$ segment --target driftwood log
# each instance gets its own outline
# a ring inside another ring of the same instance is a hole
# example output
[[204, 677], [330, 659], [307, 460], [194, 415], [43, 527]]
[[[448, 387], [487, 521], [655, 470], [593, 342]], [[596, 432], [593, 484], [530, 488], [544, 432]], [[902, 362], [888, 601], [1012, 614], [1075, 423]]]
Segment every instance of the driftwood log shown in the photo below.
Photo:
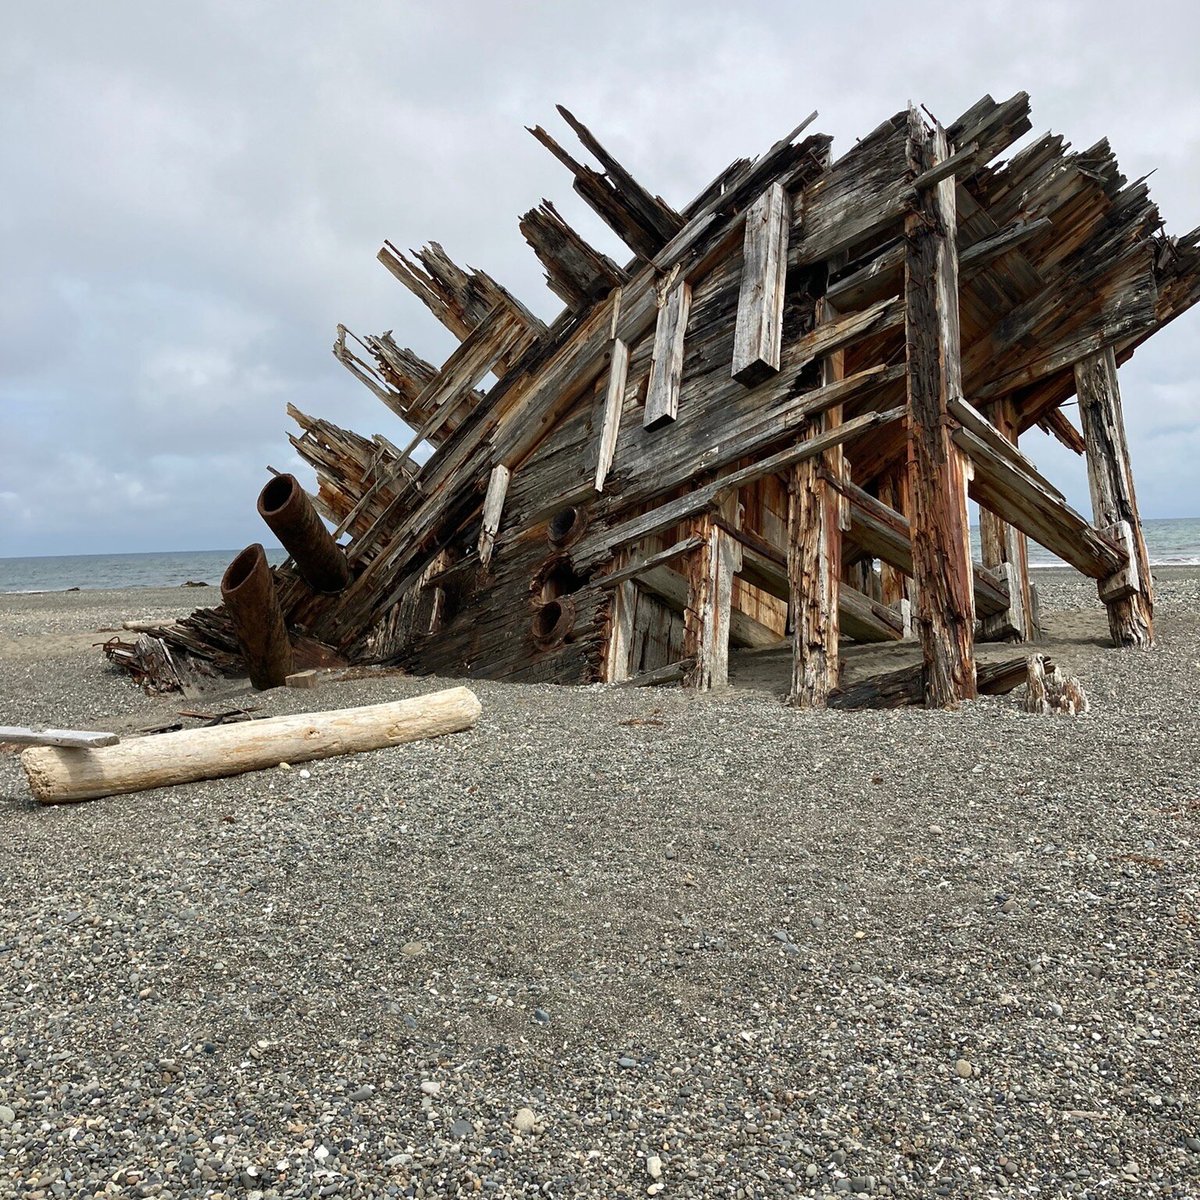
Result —
[[33, 796], [42, 804], [72, 802], [227, 776], [265, 768], [366, 751], [461, 731], [474, 726], [482, 707], [470, 689], [458, 687], [420, 697], [357, 708], [285, 716], [138, 738], [91, 751], [38, 746], [21, 755]]

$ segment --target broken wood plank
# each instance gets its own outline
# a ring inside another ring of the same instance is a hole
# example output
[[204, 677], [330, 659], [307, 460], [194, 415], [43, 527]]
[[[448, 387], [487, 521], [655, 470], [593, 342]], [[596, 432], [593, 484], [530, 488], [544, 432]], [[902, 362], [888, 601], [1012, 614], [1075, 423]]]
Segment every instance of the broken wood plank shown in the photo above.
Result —
[[625, 566], [606, 574], [597, 581], [602, 588], [614, 587], [618, 584], [633, 578], [654, 567], [672, 560], [699, 548], [705, 544], [705, 538], [697, 533], [689, 536], [663, 549], [647, 555]]
[[1037, 419], [1038, 426], [1056, 438], [1065, 447], [1080, 456], [1086, 454], [1086, 441], [1060, 408], [1052, 408]]
[[319, 674], [314, 668], [290, 674], [285, 678], [285, 686], [300, 689], [315, 689], [319, 684]]
[[480, 561], [485, 568], [490, 564], [510, 478], [510, 470], [502, 464], [497, 464], [492, 470], [483, 506], [481, 526], [478, 543], [478, 552]]
[[625, 395], [629, 360], [629, 347], [621, 338], [614, 338], [611, 350], [600, 437], [598, 443], [597, 462], [593, 485], [597, 492], [603, 492], [606, 479], [613, 462], [619, 431]]
[[[828, 707], [841, 710], [891, 708], [924, 704], [926, 695], [926, 669], [924, 663], [919, 663], [862, 679], [831, 692]], [[1027, 659], [1023, 656], [996, 663], [980, 663], [977, 668], [977, 693], [982, 694], [1004, 694], [1025, 683], [1028, 675]]]
[[685, 335], [691, 300], [691, 290], [686, 280], [679, 280], [668, 292], [660, 309], [656, 327], [650, 376], [642, 423], [646, 430], [655, 430], [675, 421], [683, 367]]
[[37, 730], [27, 727], [0, 726], [0, 743], [84, 749], [115, 745], [121, 741], [116, 733], [106, 732], [54, 729]]
[[187, 730], [123, 742], [81, 755], [59, 748], [41, 747], [25, 751], [21, 758], [33, 796], [42, 804], [72, 802], [234, 775], [287, 763], [294, 764], [333, 756], [366, 751], [461, 731], [475, 725], [482, 707], [468, 688], [459, 687], [423, 696], [365, 707], [276, 717], [230, 725]]
[[628, 274], [607, 256], [594, 249], [562, 217], [551, 201], [543, 200], [540, 206], [529, 211], [521, 219], [519, 227], [524, 238], [534, 250], [545, 269], [547, 285], [573, 311], [579, 312], [625, 282]]
[[790, 198], [778, 181], [765, 191], [747, 210], [741, 279], [735, 327], [731, 377], [750, 387], [778, 372], [781, 358], [783, 313], [787, 266], [787, 243], [790, 220]]
[[[1101, 594], [1105, 599], [1111, 634], [1116, 646], [1150, 649], [1154, 642], [1152, 580], [1134, 487], [1114, 352], [1110, 347], [1075, 364], [1075, 378], [1087, 455], [1089, 486], [1095, 523], [1104, 527], [1122, 526], [1129, 542], [1125, 564], [1100, 582]], [[1123, 578], [1111, 578], [1124, 570]]]
[[659, 686], [682, 681], [694, 666], [694, 659], [686, 658], [676, 662], [641, 673], [617, 682], [617, 686], [626, 687], [646, 687]]

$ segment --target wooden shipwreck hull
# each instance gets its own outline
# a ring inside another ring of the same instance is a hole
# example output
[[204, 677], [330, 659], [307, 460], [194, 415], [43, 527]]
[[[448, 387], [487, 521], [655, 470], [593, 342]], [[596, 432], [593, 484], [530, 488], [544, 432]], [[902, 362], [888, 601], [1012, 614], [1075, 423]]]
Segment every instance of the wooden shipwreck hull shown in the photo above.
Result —
[[[1000, 104], [987, 97], [945, 128], [907, 109], [834, 158], [829, 137], [798, 128], [757, 159], [736, 161], [678, 211], [640, 185], [567, 110], [559, 111], [599, 169], [582, 164], [541, 127], [531, 131], [569, 170], [577, 190], [631, 250], [624, 266], [590, 247], [546, 200], [520, 222], [565, 310], [547, 327], [486, 273], [459, 268], [436, 243], [408, 256], [386, 243], [378, 258], [461, 342], [440, 368], [385, 335], [358, 337], [339, 326], [334, 353], [408, 428], [402, 438], [365, 438], [289, 408], [300, 430], [290, 442], [317, 473], [316, 507], [345, 539], [351, 582], [334, 596], [313, 591], [290, 561], [275, 576], [290, 635], [348, 661], [398, 662], [417, 672], [573, 683], [675, 675], [702, 689], [726, 680], [729, 648], [792, 641], [794, 703], [822, 706], [838, 684], [839, 640], [921, 639], [925, 702], [944, 706], [975, 694], [974, 639], [1025, 640], [1037, 631], [1024, 542], [1028, 535], [1096, 580], [1118, 645], [1147, 646], [1153, 639], [1151, 588], [1125, 441], [1116, 369], [1144, 339], [1200, 299], [1200, 231], [1170, 239], [1142, 181], [1126, 182], [1106, 141], [1077, 153], [1049, 134], [1000, 159], [1031, 127], [1024, 92]], [[1037, 424], [1088, 458], [1093, 519], [1077, 514], [1017, 446], [1020, 434]], [[223, 610], [206, 610], [163, 633], [167, 640], [227, 664], [238, 644]], [[971, 562], [966, 496], [982, 506], [983, 562]], [[1062, 404], [1078, 395], [1082, 429], [1063, 415]]]

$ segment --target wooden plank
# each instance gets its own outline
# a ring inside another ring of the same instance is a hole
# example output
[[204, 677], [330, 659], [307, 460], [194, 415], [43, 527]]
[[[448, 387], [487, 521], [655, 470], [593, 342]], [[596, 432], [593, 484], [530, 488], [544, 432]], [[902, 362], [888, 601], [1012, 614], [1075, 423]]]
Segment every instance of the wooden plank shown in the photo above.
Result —
[[614, 338], [611, 350], [603, 416], [598, 448], [594, 485], [596, 492], [603, 492], [606, 479], [614, 458], [626, 390], [629, 359], [629, 348], [627, 343], [619, 338]]
[[548, 286], [573, 312], [582, 310], [625, 281], [628, 275], [607, 256], [595, 250], [562, 217], [552, 203], [543, 199], [542, 204], [526, 213], [520, 220], [519, 229], [545, 268]]
[[[685, 615], [691, 599], [689, 577], [667, 565], [659, 565], [643, 572], [636, 577], [637, 585], [661, 600], [674, 612]], [[781, 638], [776, 632], [747, 614], [731, 607], [728, 620], [729, 641], [733, 646], [747, 648], [761, 648], [781, 645]]]
[[85, 749], [115, 745], [120, 742], [120, 738], [116, 733], [73, 730], [49, 729], [40, 731], [27, 727], [0, 726], [0, 743]]
[[610, 683], [619, 683], [630, 679], [633, 648], [634, 626], [638, 594], [636, 584], [630, 579], [617, 584], [611, 603], [608, 647], [607, 645], [605, 680]]
[[1046, 490], [1040, 479], [1030, 476], [963, 427], [954, 433], [954, 441], [967, 453], [972, 463], [974, 474], [968, 489], [972, 498], [1024, 532], [1036, 542], [1092, 578], [1105, 579], [1125, 565], [1126, 556], [1070, 506]]
[[[850, 539], [868, 553], [898, 569], [902, 574], [911, 576], [913, 568], [910, 524], [905, 517], [852, 483], [846, 482], [838, 484], [850, 502]], [[977, 563], [972, 563], [973, 586], [977, 611], [984, 614], [1001, 612], [1008, 608], [1008, 593], [989, 571]]]
[[863, 414], [826, 433], [818, 435], [695, 489], [683, 496], [660, 505], [645, 513], [612, 525], [589, 531], [575, 547], [573, 557], [581, 569], [598, 563], [608, 556], [614, 548], [635, 541], [666, 528], [711, 506], [720, 494], [781, 470], [804, 459], [851, 440], [867, 430], [899, 419], [905, 410], [898, 408], [887, 411]]
[[480, 562], [486, 567], [491, 562], [496, 537], [500, 524], [504, 502], [509, 484], [511, 472], [502, 464], [497, 464], [492, 470], [483, 506], [481, 528], [478, 541], [478, 550]]
[[[829, 707], [841, 710], [877, 708], [893, 708], [924, 703], [926, 688], [926, 670], [923, 662], [856, 681], [849, 686], [835, 690], [829, 697]], [[979, 664], [977, 668], [977, 691], [981, 694], [1005, 694], [1026, 682], [1029, 676], [1028, 660], [1023, 656], [995, 663]]]
[[648, 430], [658, 429], [676, 420], [679, 393], [682, 377], [685, 335], [691, 300], [691, 289], [686, 280], [679, 280], [667, 293], [660, 309], [656, 326], [651, 370], [643, 418], [643, 427]]
[[[983, 617], [981, 623], [981, 640], [993, 641], [998, 640], [1028, 641], [1038, 634], [1033, 624], [1033, 607], [1030, 586], [1026, 535], [983, 506], [980, 510], [981, 558], [985, 567], [1004, 575], [1008, 581], [1010, 605], [1003, 613]], [[1014, 404], [1005, 397], [990, 406], [990, 424], [1003, 439], [1015, 447], [1020, 431]]]
[[600, 587], [611, 587], [633, 578], [654, 567], [672, 560], [699, 548], [705, 544], [705, 538], [699, 534], [693, 534], [665, 548], [650, 554], [605, 575], [596, 581]]
[[1076, 454], [1082, 456], [1086, 453], [1086, 441], [1060, 408], [1054, 407], [1038, 418], [1037, 425], [1056, 438], [1062, 445]]
[[742, 271], [735, 328], [731, 377], [750, 387], [778, 372], [781, 358], [783, 313], [787, 266], [787, 244], [790, 219], [790, 199], [781, 184], [776, 182], [749, 207], [746, 216]]
[[1087, 455], [1089, 485], [1095, 522], [1099, 526], [1120, 527], [1129, 544], [1124, 578], [1100, 580], [1101, 595], [1105, 596], [1111, 635], [1118, 646], [1147, 649], [1154, 645], [1152, 580], [1133, 481], [1114, 352], [1111, 346], [1075, 365], [1076, 387]]
[[[955, 190], [953, 179], [944, 179], [934, 190], [921, 193], [916, 211], [906, 221], [905, 301], [908, 398], [908, 453], [915, 604], [914, 616], [925, 666], [926, 703], [931, 707], [951, 707], [975, 696], [974, 639], [975, 612], [963, 457], [949, 437], [948, 402], [961, 393], [960, 337], [958, 303]], [[918, 112], [909, 110], [909, 160], [915, 171], [947, 158], [946, 135], [939, 125], [930, 140]]]
[[617, 682], [621, 687], [648, 687], [665, 685], [683, 680], [694, 667], [694, 659], [686, 658], [679, 661], [641, 673]]

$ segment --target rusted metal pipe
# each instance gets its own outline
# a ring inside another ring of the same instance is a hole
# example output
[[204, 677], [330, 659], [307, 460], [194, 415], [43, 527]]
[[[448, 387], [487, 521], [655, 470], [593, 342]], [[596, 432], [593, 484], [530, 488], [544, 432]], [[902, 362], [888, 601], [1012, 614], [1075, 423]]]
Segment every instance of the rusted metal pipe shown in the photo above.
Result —
[[350, 574], [345, 555], [325, 526], [297, 479], [291, 473], [273, 477], [263, 488], [258, 499], [258, 512], [291, 556], [299, 573], [314, 590], [325, 593], [338, 593], [348, 585]]
[[282, 686], [293, 667], [293, 656], [273, 578], [261, 544], [252, 544], [239, 553], [226, 569], [221, 582], [222, 599], [230, 614], [252, 685], [259, 690]]

